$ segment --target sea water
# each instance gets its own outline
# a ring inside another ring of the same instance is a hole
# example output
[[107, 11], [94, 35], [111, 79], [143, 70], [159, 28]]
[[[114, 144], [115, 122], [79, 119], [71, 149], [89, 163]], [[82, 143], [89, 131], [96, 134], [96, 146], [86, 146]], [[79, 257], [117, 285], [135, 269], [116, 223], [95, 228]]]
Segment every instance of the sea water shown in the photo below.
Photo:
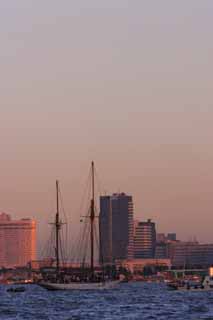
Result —
[[213, 320], [213, 292], [187, 292], [169, 291], [165, 284], [144, 283], [140, 282], [134, 283], [128, 283], [120, 284], [116, 289], [110, 290], [84, 292], [76, 291], [48, 291], [36, 285], [26, 285], [26, 292], [14, 293], [7, 292], [8, 286], [0, 285], [0, 320], [9, 319], [18, 319], [22, 320], [26, 319], [51, 320], [78, 320], [83, 319], [87, 320], [110, 319], [139, 319], [155, 319], [162, 320], [169, 319], [184, 320], [197, 319]]

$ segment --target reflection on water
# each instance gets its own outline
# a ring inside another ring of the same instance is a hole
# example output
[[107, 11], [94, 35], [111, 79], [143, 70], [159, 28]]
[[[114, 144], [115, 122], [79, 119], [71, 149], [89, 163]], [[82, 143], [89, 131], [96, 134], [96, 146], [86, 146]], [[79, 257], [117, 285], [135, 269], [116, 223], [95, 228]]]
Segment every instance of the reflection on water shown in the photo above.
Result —
[[121, 284], [117, 289], [105, 291], [93, 292], [88, 292], [66, 291], [50, 292], [35, 285], [26, 285], [26, 292], [18, 293], [9, 293], [6, 286], [0, 286], [0, 319], [18, 319], [61, 320], [100, 319], [151, 319], [155, 319], [162, 320], [169, 319], [184, 320], [197, 319], [213, 320], [213, 292], [181, 292], [167, 291], [165, 284], [137, 283], [128, 283], [126, 284]]

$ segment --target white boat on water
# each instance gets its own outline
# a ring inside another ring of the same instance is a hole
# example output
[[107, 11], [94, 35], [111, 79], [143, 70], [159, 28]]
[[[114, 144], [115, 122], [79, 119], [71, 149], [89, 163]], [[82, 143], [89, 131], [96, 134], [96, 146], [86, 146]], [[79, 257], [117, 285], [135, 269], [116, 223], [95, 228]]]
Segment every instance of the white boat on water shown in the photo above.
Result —
[[54, 283], [46, 281], [42, 281], [39, 283], [38, 284], [42, 287], [48, 290], [97, 290], [112, 289], [116, 287], [119, 284], [120, 280], [113, 280], [115, 281], [96, 282], [87, 282], [89, 283], [84, 282], [80, 282], [60, 283]]
[[53, 224], [55, 228], [55, 256], [56, 266], [55, 273], [54, 277], [45, 277], [40, 281], [36, 284], [48, 290], [95, 290], [112, 289], [120, 283], [122, 279], [114, 279], [106, 278], [102, 269], [102, 275], [97, 275], [94, 265], [94, 251], [95, 223], [94, 225], [95, 216], [94, 181], [94, 164], [92, 161], [91, 171], [92, 189], [92, 193], [89, 214], [86, 218], [89, 218], [90, 234], [90, 268], [87, 270], [78, 270], [78, 274], [72, 273], [71, 271], [71, 276], [64, 274], [60, 267], [60, 239], [59, 234], [62, 224], [59, 217], [59, 188], [58, 181], [56, 181], [56, 200], [57, 210], [55, 218], [55, 222]]

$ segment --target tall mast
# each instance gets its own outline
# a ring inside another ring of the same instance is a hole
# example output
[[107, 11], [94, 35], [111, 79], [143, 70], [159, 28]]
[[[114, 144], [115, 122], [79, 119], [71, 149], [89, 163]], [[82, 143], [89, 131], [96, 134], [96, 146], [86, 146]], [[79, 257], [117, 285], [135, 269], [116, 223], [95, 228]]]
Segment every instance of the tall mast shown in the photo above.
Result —
[[92, 162], [92, 197], [91, 201], [90, 216], [90, 220], [91, 230], [90, 234], [91, 248], [91, 261], [90, 265], [91, 269], [91, 274], [93, 278], [94, 276], [94, 228], [95, 210], [95, 204], [94, 206], [95, 201], [94, 199], [95, 195], [95, 191], [94, 174], [94, 162]]
[[58, 275], [59, 273], [59, 263], [60, 265], [59, 256], [59, 234], [60, 228], [59, 211], [59, 183], [57, 179], [56, 181], [56, 213], [55, 223], [56, 235], [56, 247], [55, 251], [56, 257], [56, 271]]

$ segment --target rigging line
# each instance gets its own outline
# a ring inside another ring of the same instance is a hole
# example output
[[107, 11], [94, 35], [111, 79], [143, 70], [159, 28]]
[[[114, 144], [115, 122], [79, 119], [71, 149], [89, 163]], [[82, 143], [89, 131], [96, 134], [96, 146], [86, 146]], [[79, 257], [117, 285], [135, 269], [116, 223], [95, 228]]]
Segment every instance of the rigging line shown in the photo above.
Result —
[[[77, 239], [76, 236], [72, 231], [71, 233], [71, 237], [69, 237], [69, 241], [70, 245], [68, 250], [68, 246], [67, 249], [67, 253], [70, 260], [73, 260], [74, 249], [76, 248], [77, 244], [78, 237]], [[81, 224], [80, 229], [81, 231], [82, 226]], [[77, 233], [80, 234], [80, 232]]]
[[[88, 201], [86, 201], [86, 203], [87, 203], [91, 202], [89, 201], [91, 197], [91, 191], [90, 184], [91, 182], [92, 168], [90, 168], [88, 176], [86, 180], [86, 183], [83, 194], [82, 201], [81, 201], [79, 209], [80, 213], [84, 211], [83, 209], [85, 205], [85, 201], [86, 197]], [[81, 244], [83, 241], [86, 228], [81, 228], [80, 233], [80, 241], [78, 241], [77, 247], [78, 251], [83, 249]], [[86, 217], [89, 217], [89, 211], [88, 209]], [[71, 251], [74, 251], [72, 247]], [[81, 213], [80, 216], [82, 216]]]
[[80, 239], [79, 243], [82, 243], [82, 240], [86, 231], [87, 226], [89, 222], [88, 219], [90, 212], [90, 208], [88, 208], [87, 211], [87, 213], [85, 217], [84, 216], [84, 221], [81, 226], [80, 235], [79, 239]]
[[[56, 262], [55, 255], [56, 248], [55, 245], [53, 246], [51, 246], [50, 251], [50, 253], [52, 257], [54, 260], [54, 262]], [[56, 240], [55, 227], [52, 228], [51, 239], [52, 239], [51, 243], [54, 244], [55, 244]]]
[[100, 216], [97, 214], [98, 212], [97, 206], [95, 204], [94, 210], [96, 215], [95, 216], [96, 218]]
[[77, 240], [77, 245], [75, 249], [74, 247], [74, 260], [76, 260], [76, 256], [79, 255], [80, 249], [81, 251], [82, 241], [86, 228], [85, 223], [82, 227], [81, 232], [80, 230], [80, 234]]
[[41, 256], [43, 257], [41, 258], [46, 258], [47, 256], [51, 256], [52, 252], [51, 253], [52, 246], [52, 242], [53, 230], [54, 232], [53, 228], [51, 228], [51, 232], [50, 237], [49, 237], [43, 250]]
[[79, 239], [82, 232], [82, 226], [81, 224], [81, 228], [79, 234], [80, 235], [76, 238], [75, 236], [75, 239], [73, 234], [73, 236], [70, 249], [69, 254], [70, 260], [75, 261], [76, 249], [77, 247], [78, 249], [79, 243]]
[[[82, 217], [82, 212], [86, 210], [84, 210], [85, 203], [85, 199], [87, 200], [86, 203], [90, 203], [89, 202], [91, 195], [90, 196], [91, 190], [90, 184], [91, 180], [91, 176], [92, 172], [91, 168], [90, 168], [88, 176], [86, 180], [86, 182], [83, 194], [82, 201], [81, 201], [79, 209], [80, 213], [80, 217]], [[76, 251], [82, 251], [82, 245], [83, 239], [86, 229], [85, 230], [87, 222], [83, 225], [85, 225], [85, 227], [81, 228], [80, 233], [80, 239], [78, 243], [77, 249], [79, 249]], [[86, 217], [89, 217], [89, 213], [90, 213], [89, 209], [87, 207], [87, 212]]]
[[[95, 234], [95, 240], [96, 246], [98, 257], [99, 257], [99, 252], [100, 248], [99, 243], [99, 239], [97, 229], [97, 225], [95, 224], [94, 232]], [[97, 259], [99, 260], [99, 258]]]
[[65, 236], [65, 240], [66, 254], [66, 258], [68, 262], [68, 232], [69, 228], [68, 230], [68, 224], [66, 224], [65, 229], [66, 234]]
[[89, 228], [87, 228], [87, 232], [85, 238], [85, 244], [83, 248], [82, 259], [81, 264], [82, 262], [82, 266], [85, 266], [85, 264], [87, 256], [88, 251], [89, 239], [90, 231], [89, 233]]
[[60, 244], [61, 256], [64, 263], [66, 260], [66, 252], [64, 244], [64, 233], [62, 228], [59, 239], [60, 240]]
[[61, 228], [60, 230], [60, 234], [63, 247], [63, 251], [65, 256], [64, 256], [66, 260], [67, 258], [67, 245], [68, 247], [67, 242], [67, 224], [64, 225], [66, 225], [65, 229], [65, 233], [64, 230], [64, 228]]
[[46, 242], [44, 247], [42, 248], [41, 253], [41, 257], [43, 258], [47, 255], [48, 247], [49, 244], [48, 244], [50, 240], [48, 237], [48, 240]]
[[94, 174], [95, 172], [96, 186], [97, 190], [100, 196], [101, 195], [103, 194], [103, 190], [105, 190], [103, 187], [102, 182], [101, 184], [101, 179], [99, 177], [97, 169], [95, 167]]
[[61, 236], [59, 238], [59, 249], [61, 257], [62, 265], [65, 266], [65, 261], [64, 257], [63, 248]]
[[98, 221], [98, 229], [99, 245], [99, 257], [98, 255], [99, 260], [99, 264], [102, 270], [102, 274], [104, 280], [105, 277], [104, 261], [103, 256], [103, 244], [102, 246], [103, 239], [101, 239], [101, 233], [100, 222], [100, 218]]
[[68, 253], [69, 259], [70, 261], [74, 261], [75, 255], [74, 249], [76, 248], [77, 244], [77, 239], [73, 239], [75, 240], [71, 241], [71, 245], [70, 249], [69, 254]]
[[85, 224], [83, 235], [82, 233], [81, 243], [80, 250], [80, 254], [79, 259], [80, 257], [80, 263], [82, 263], [82, 257], [84, 254], [86, 244], [87, 245], [88, 245], [89, 229], [89, 221], [87, 221], [89, 220], [85, 221], [84, 226]]
[[[46, 241], [45, 240], [45, 244], [42, 248], [41, 255], [42, 259], [44, 259], [48, 256], [52, 255], [51, 248], [52, 250], [52, 236], [54, 229], [53, 231], [53, 227], [51, 227], [50, 235]], [[52, 210], [50, 211], [49, 212], [47, 216], [50, 216], [52, 212]], [[46, 220], [46, 223], [47, 225], [50, 224], [48, 220]]]
[[63, 200], [62, 193], [60, 189], [60, 186], [59, 188], [59, 195], [60, 203], [63, 215], [64, 215], [65, 223], [69, 222], [68, 221], [66, 212], [64, 206]]
[[95, 237], [97, 249], [99, 249], [99, 238], [97, 230], [97, 224], [93, 225], [95, 226]]
[[[63, 236], [63, 239], [64, 249], [66, 253], [68, 249], [68, 219], [64, 205], [63, 198], [60, 186], [59, 187], [59, 196], [61, 208], [61, 212], [62, 211], [65, 222], [66, 223], [62, 223], [66, 225], [65, 230], [65, 240]], [[63, 228], [61, 232], [63, 233]], [[67, 257], [67, 254], [66, 255]]]
[[[87, 177], [85, 185], [81, 202], [79, 208], [78, 212], [78, 216], [82, 217], [82, 212], [85, 211], [84, 206], [85, 208], [85, 203], [89, 204], [90, 194], [89, 189], [90, 184], [90, 180], [91, 172], [89, 172], [88, 177]], [[84, 228], [81, 224], [80, 229], [80, 235], [76, 240], [76, 241], [72, 241], [71, 251], [70, 254], [72, 258], [76, 259], [77, 252], [73, 252], [76, 251], [75, 247], [77, 247], [78, 249], [80, 242], [81, 244], [81, 239], [83, 236], [82, 232], [83, 233], [85, 232]], [[76, 244], [77, 241], [77, 245]]]
[[83, 253], [85, 244], [85, 237], [87, 237], [88, 229], [88, 225], [89, 225], [88, 221], [85, 221], [84, 226], [84, 228], [81, 236], [79, 249], [79, 257], [80, 263], [82, 258], [83, 257], [81, 257]]
[[[76, 259], [76, 251], [79, 251], [80, 249], [80, 243], [79, 238], [77, 238], [75, 243], [74, 244], [72, 248], [72, 252], [71, 253], [75, 262]], [[81, 236], [81, 232], [79, 236], [80, 238]]]
[[91, 171], [90, 169], [88, 176], [86, 180], [85, 186], [83, 190], [82, 196], [81, 200], [82, 199], [80, 203], [78, 212], [80, 213], [84, 211], [83, 209], [84, 203], [85, 203], [89, 203], [87, 201], [85, 202], [85, 199], [88, 200], [89, 196], [89, 191], [90, 187], [89, 189], [90, 183]]

